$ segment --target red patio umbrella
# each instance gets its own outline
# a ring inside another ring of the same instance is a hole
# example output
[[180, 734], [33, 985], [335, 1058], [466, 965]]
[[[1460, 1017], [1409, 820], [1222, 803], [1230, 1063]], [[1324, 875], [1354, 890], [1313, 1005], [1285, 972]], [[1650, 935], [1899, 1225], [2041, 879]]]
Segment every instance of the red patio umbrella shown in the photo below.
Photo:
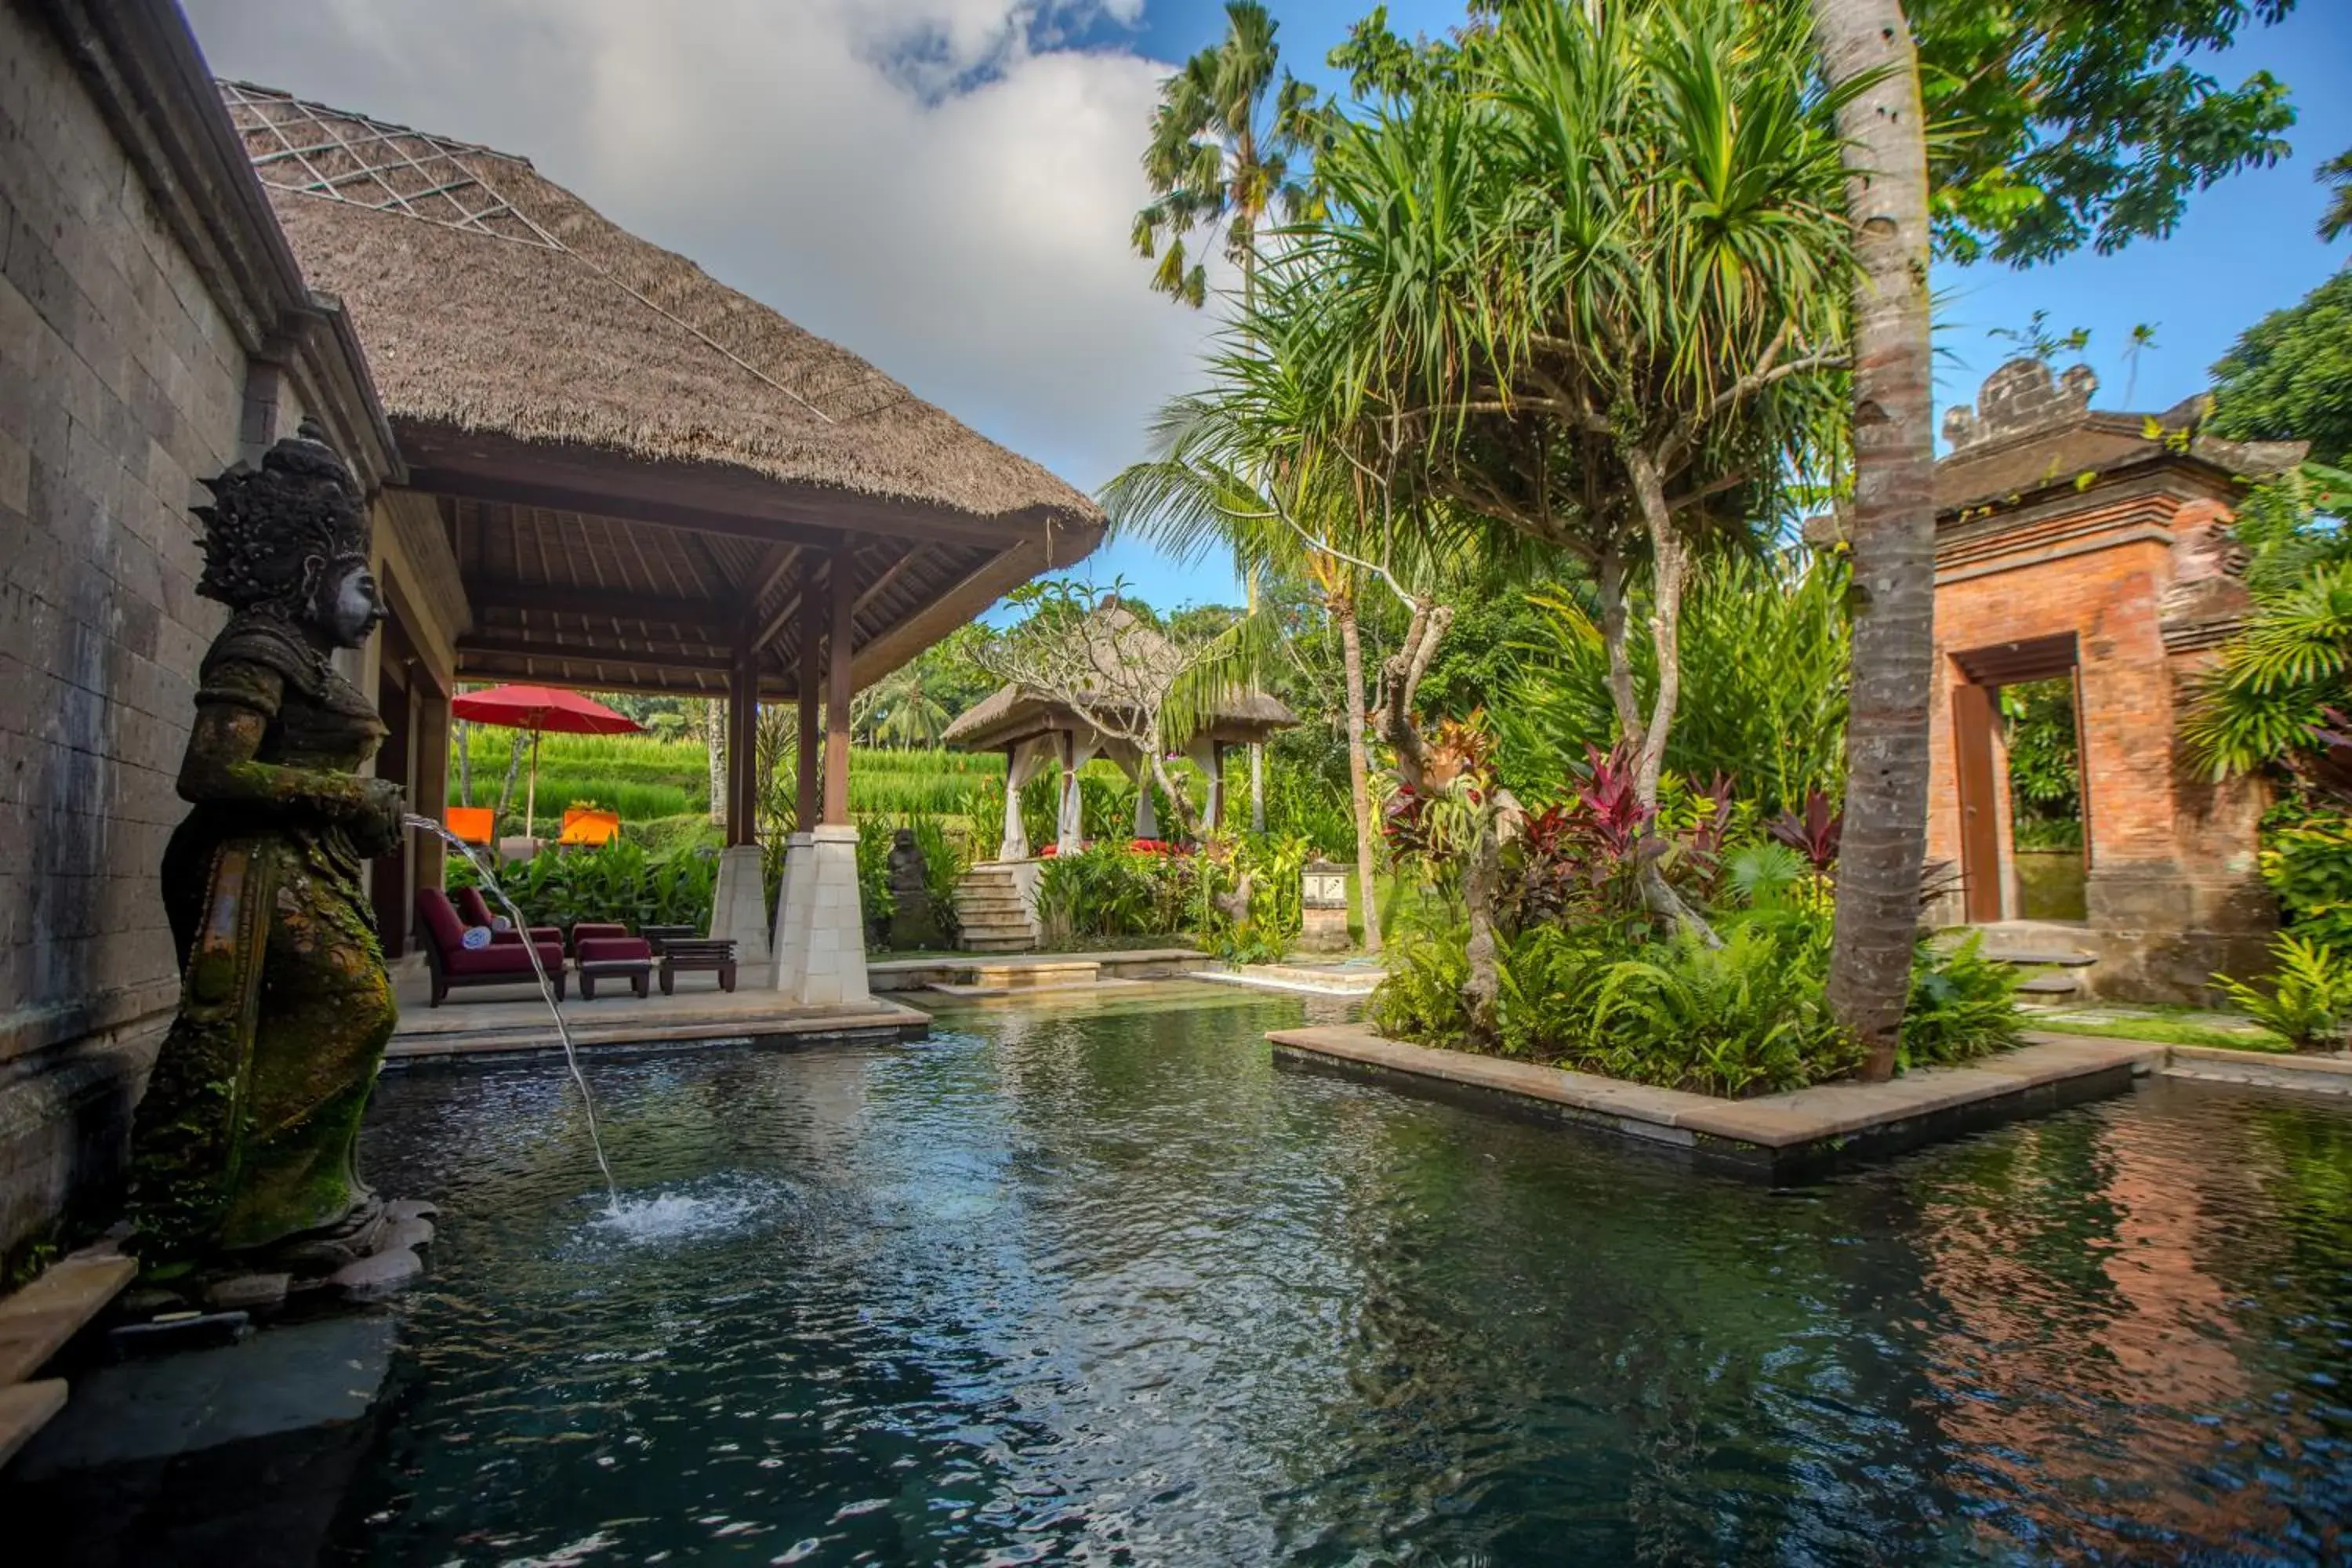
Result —
[[531, 769], [527, 798], [526, 837], [535, 837], [535, 797], [540, 737], [543, 732], [583, 734], [642, 733], [642, 727], [625, 716], [574, 691], [528, 685], [503, 685], [458, 696], [451, 704], [454, 717], [470, 721], [530, 731], [531, 738]]

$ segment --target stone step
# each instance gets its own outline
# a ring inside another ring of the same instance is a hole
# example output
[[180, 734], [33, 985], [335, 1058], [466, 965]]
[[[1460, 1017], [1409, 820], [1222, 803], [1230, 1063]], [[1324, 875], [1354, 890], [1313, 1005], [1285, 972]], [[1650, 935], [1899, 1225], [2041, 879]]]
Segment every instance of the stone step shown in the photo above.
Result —
[[972, 869], [964, 873], [959, 881], [958, 888], [973, 887], [999, 887], [1011, 888], [1017, 885], [1013, 873], [1008, 870], [997, 869], [989, 870]]
[[1028, 951], [1035, 946], [1036, 937], [1027, 933], [1002, 936], [987, 932], [976, 932], [968, 929], [961, 935], [959, 945], [965, 951], [986, 952], [1015, 952]]
[[1016, 892], [1007, 890], [1003, 892], [959, 893], [955, 901], [959, 909], [1000, 909], [1025, 910], [1028, 906]]
[[930, 992], [961, 1000], [984, 1000], [1044, 993], [1085, 992], [1091, 994], [1140, 987], [1146, 983], [1135, 980], [1087, 978], [1060, 980], [1043, 984], [1022, 985], [993, 985], [971, 984], [935, 983], [925, 988]]
[[1981, 950], [1981, 956], [1990, 961], [2016, 966], [2086, 968], [2097, 962], [2096, 954], [2077, 951], [2004, 951], [1988, 948]]
[[136, 1276], [137, 1262], [110, 1250], [91, 1250], [66, 1257], [15, 1294], [0, 1300], [0, 1385], [16, 1384], [31, 1376], [110, 1302]]
[[1087, 960], [1062, 962], [1037, 962], [1016, 963], [973, 963], [966, 968], [969, 984], [984, 987], [1027, 988], [1057, 984], [1093, 984], [1099, 976], [1100, 963]]
[[0, 1467], [5, 1467], [35, 1434], [65, 1406], [68, 1387], [62, 1378], [0, 1386]]
[[2030, 976], [2018, 988], [2021, 994], [2042, 996], [2063, 995], [2071, 996], [2078, 994], [2081, 988], [2079, 981], [2072, 975], [2045, 973]]

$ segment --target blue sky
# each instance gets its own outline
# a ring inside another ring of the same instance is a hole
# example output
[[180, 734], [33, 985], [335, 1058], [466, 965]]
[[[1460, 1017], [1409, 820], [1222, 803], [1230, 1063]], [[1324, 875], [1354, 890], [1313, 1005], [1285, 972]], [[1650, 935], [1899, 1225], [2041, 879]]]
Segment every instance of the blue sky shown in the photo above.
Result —
[[[2036, 310], [2047, 310], [2053, 330], [2088, 329], [2092, 338], [2085, 357], [2101, 377], [2100, 405], [2122, 408], [2133, 372], [2121, 353], [2136, 323], [2154, 323], [2158, 346], [2140, 357], [2128, 406], [2158, 410], [2206, 388], [2208, 369], [2243, 328], [2267, 311], [2294, 303], [2352, 256], [2352, 238], [2323, 247], [2313, 229], [2326, 195], [2312, 169], [2352, 142], [2352, 5], [2341, 0], [2303, 0], [2296, 13], [2276, 27], [2252, 31], [2203, 68], [2231, 84], [2263, 68], [2288, 84], [2299, 112], [2293, 159], [2272, 168], [2242, 174], [2193, 197], [2182, 226], [2167, 240], [2139, 242], [2113, 256], [2084, 254], [2024, 271], [1986, 265], [1938, 268], [1938, 405], [1966, 398], [2007, 353], [1987, 330], [2022, 327]], [[1366, 0], [1272, 0], [1285, 59], [1293, 70], [1336, 92], [1346, 85], [1323, 65], [1324, 57], [1370, 5]], [[1101, 577], [1127, 576], [1155, 603], [1233, 598], [1232, 573], [1211, 561], [1186, 568], [1159, 559], [1140, 545], [1114, 542], [1094, 558]], [[1130, 45], [1157, 58], [1180, 59], [1223, 32], [1223, 0], [1152, 0]], [[1460, 20], [1462, 5], [1436, 0], [1391, 0], [1391, 25], [1402, 34], [1442, 34]]]

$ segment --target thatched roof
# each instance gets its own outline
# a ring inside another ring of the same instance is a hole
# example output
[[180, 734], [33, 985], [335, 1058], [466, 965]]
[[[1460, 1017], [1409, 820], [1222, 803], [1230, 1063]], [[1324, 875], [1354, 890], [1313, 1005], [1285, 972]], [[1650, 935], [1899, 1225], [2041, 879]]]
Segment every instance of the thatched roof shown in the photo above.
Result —
[[[1042, 691], [1014, 681], [1001, 688], [962, 713], [941, 733], [942, 745], [974, 751], [997, 750], [1036, 735], [1065, 730], [1087, 731], [1094, 728], [1083, 715]], [[1090, 615], [1087, 654], [1097, 668], [1107, 668], [1113, 660], [1139, 658], [1172, 668], [1180, 656], [1167, 639], [1112, 599]], [[1298, 720], [1285, 703], [1265, 693], [1253, 690], [1232, 694], [1215, 705], [1204, 732], [1213, 740], [1230, 742], [1263, 741], [1276, 730], [1292, 727]]]
[[856, 665], [861, 682], [880, 675], [1038, 571], [1070, 564], [1100, 541], [1102, 515], [1088, 499], [1039, 466], [983, 437], [856, 356], [715, 280], [690, 261], [622, 230], [521, 158], [241, 83], [223, 82], [222, 94], [308, 279], [339, 298], [356, 327], [416, 488], [438, 496], [470, 595], [482, 584], [493, 614], [479, 615], [468, 675], [670, 689], [723, 688], [723, 675], [698, 672], [745, 616], [770, 631], [761, 658], [771, 687], [790, 689], [796, 659], [790, 613], [797, 577], [778, 553], [851, 541], [861, 552], [861, 584], [890, 579], [859, 609]]

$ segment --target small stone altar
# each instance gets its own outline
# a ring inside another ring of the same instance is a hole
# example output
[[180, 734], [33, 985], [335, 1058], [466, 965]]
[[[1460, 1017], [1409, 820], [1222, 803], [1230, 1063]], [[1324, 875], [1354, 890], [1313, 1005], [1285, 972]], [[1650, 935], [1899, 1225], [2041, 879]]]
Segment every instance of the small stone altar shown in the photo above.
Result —
[[897, 828], [887, 864], [893, 907], [887, 936], [889, 947], [899, 950], [934, 950], [946, 946], [946, 939], [930, 900], [927, 858], [911, 828]]

